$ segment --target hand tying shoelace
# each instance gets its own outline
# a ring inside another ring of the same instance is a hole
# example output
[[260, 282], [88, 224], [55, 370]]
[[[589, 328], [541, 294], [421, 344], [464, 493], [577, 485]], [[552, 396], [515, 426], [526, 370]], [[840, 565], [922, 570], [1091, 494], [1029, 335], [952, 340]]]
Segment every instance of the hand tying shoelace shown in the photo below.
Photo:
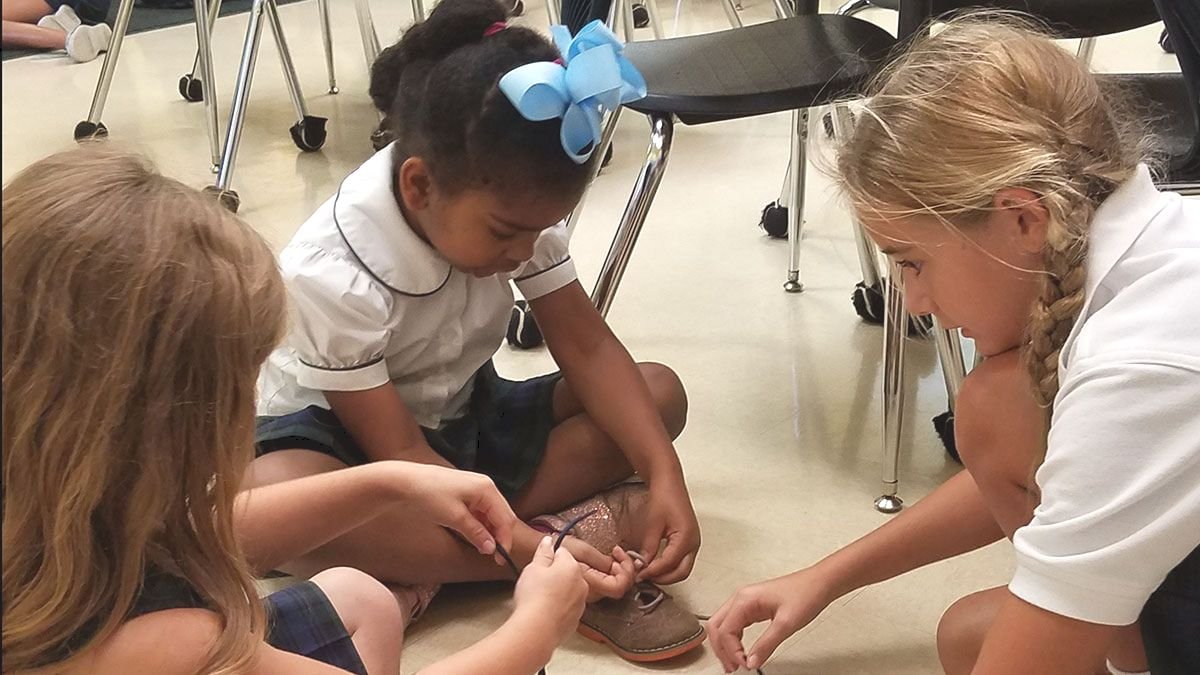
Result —
[[[553, 550], [557, 553], [567, 535], [581, 522], [595, 514], [595, 511], [589, 511], [576, 517], [569, 521], [561, 528], [557, 531], [553, 544]], [[520, 569], [516, 564], [507, 550], [497, 542], [496, 547], [497, 552], [505, 561], [514, 575], [514, 578], [519, 578], [521, 573]], [[539, 671], [539, 675], [546, 675], [547, 669], [543, 668]]]

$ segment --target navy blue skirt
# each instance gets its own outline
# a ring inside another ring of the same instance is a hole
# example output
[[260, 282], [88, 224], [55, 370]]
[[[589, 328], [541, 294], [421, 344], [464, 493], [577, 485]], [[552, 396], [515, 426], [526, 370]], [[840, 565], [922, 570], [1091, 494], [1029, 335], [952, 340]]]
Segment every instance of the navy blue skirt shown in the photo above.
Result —
[[1140, 626], [1152, 675], [1200, 675], [1200, 548], [1197, 548], [1171, 572], [1149, 599], [1140, 617]]

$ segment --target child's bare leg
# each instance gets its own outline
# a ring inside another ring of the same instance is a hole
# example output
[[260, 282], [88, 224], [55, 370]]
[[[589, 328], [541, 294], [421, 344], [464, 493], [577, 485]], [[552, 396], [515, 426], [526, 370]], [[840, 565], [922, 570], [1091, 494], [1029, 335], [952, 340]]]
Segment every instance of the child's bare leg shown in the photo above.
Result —
[[5, 47], [25, 47], [43, 49], [65, 49], [67, 35], [62, 32], [25, 23], [4, 19], [0, 31], [0, 43]]
[[342, 567], [326, 570], [315, 575], [312, 580], [325, 594], [341, 619], [369, 675], [399, 673], [406, 619], [411, 614], [411, 607], [405, 609], [389, 589], [369, 575], [354, 569]]
[[[584, 411], [582, 404], [564, 381], [559, 381], [554, 393], [554, 414], [559, 423], [551, 433], [543, 460], [525, 489], [513, 500], [512, 505], [518, 516], [526, 519], [557, 511], [589, 497], [632, 475], [634, 470], [621, 451]], [[672, 370], [660, 364], [644, 363], [638, 365], [671, 438], [677, 438], [686, 423], [687, 397], [679, 378]]]
[[4, 0], [2, 7], [2, 17], [5, 22], [9, 21], [30, 24], [34, 24], [41, 18], [54, 12], [53, 8], [43, 0]]
[[[1014, 350], [988, 359], [968, 375], [956, 404], [956, 441], [965, 466], [974, 479], [998, 523], [1010, 539], [1016, 530], [1031, 521], [1038, 499], [1032, 481], [1036, 466], [1041, 460], [1046, 435], [1044, 413], [1032, 397], [1032, 382]], [[1006, 593], [1003, 587], [967, 596], [952, 605], [943, 618], [938, 635], [939, 652], [948, 673], [969, 672], [973, 666], [983, 639]], [[1119, 631], [1108, 656], [1116, 667], [1131, 672], [1141, 672], [1148, 668], [1136, 623]], [[943, 639], [943, 625], [949, 637]], [[964, 664], [965, 670], [952, 670]], [[951, 645], [943, 650], [943, 641]]]
[[[307, 555], [281, 566], [284, 571], [305, 578], [330, 567], [349, 566], [361, 570], [385, 583], [403, 585], [511, 579], [511, 572], [458, 540], [442, 528], [403, 509], [397, 508], [334, 540]], [[253, 488], [345, 468], [344, 464], [327, 455], [309, 450], [284, 450], [270, 453], [253, 460], [242, 489]]]

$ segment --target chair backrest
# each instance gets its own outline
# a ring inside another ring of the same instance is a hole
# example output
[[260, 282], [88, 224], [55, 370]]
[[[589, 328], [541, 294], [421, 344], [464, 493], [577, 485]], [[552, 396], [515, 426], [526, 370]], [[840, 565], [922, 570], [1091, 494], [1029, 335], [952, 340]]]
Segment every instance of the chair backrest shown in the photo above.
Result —
[[1025, 12], [1047, 23], [1055, 33], [1064, 38], [1095, 37], [1128, 30], [1153, 23], [1159, 19], [1154, 0], [892, 0], [900, 12], [901, 39], [909, 37], [912, 31], [933, 17], [940, 17], [974, 9], [1001, 9]]
[[1180, 0], [1155, 0], [1180, 66], [1186, 88], [1190, 110], [1197, 134], [1194, 138], [1190, 155], [1183, 158], [1174, 158], [1171, 179], [1191, 182], [1200, 181], [1200, 3]]

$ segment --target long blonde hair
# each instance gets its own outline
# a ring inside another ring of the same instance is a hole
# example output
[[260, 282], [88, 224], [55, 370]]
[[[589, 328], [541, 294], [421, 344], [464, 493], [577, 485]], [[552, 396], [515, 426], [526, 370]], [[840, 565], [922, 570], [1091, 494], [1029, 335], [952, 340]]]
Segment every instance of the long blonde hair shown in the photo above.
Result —
[[986, 12], [952, 20], [938, 34], [918, 40], [880, 75], [853, 132], [839, 149], [836, 171], [856, 213], [891, 219], [923, 214], [936, 216], [951, 227], [966, 228], [985, 219], [992, 209], [994, 196], [1003, 188], [1016, 187], [1032, 191], [1049, 213], [1042, 289], [1027, 326], [1023, 354], [1039, 402], [1048, 409], [1058, 391], [1057, 365], [1059, 353], [1083, 305], [1089, 223], [1099, 204], [1146, 159], [1147, 149], [1141, 129], [1131, 125], [1116, 104], [1121, 99], [1104, 90], [1084, 65], [1038, 30], [1032, 22], [1010, 13]]
[[202, 672], [232, 673], [244, 669], [265, 623], [251, 575], [232, 531], [232, 508], [242, 475], [252, 456], [256, 371], [282, 334], [286, 294], [269, 248], [250, 228], [191, 188], [157, 173], [143, 158], [108, 150], [85, 148], [50, 156], [19, 173], [3, 191], [3, 671], [59, 671], [103, 642], [124, 621], [148, 572], [171, 574], [185, 580], [222, 619], [223, 630]]

